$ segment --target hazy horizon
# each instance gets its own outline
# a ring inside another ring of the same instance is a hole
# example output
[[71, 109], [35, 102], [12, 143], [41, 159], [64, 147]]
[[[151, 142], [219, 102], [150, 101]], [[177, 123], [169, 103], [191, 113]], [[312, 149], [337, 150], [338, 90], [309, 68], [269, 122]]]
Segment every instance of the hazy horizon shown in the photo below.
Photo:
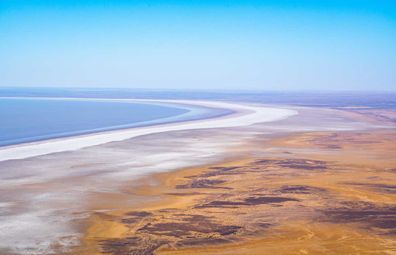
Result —
[[374, 88], [365, 90], [357, 89], [311, 89], [307, 88], [283, 89], [262, 89], [258, 88], [256, 89], [252, 88], [252, 89], [235, 88], [231, 89], [223, 88], [188, 88], [156, 87], [142, 88], [144, 87], [131, 87], [103, 86], [50, 86], [52, 85], [44, 86], [22, 86], [0, 86], [0, 90], [4, 91], [21, 90], [52, 90], [56, 91], [60, 90], [81, 91], [127, 91], [155, 91], [164, 92], [168, 91], [191, 92], [197, 91], [208, 92], [233, 93], [279, 93], [311, 93], [315, 94], [320, 93], [341, 93], [355, 93], [359, 94], [360, 93], [364, 94], [371, 93], [396, 93], [396, 88], [380, 89], [376, 89]]
[[106, 88], [123, 89], [150, 89], [251, 91], [396, 91], [396, 5], [395, 1], [309, 1], [149, 1], [80, 1], [6, 0], [0, 2], [0, 81], [0, 87]]

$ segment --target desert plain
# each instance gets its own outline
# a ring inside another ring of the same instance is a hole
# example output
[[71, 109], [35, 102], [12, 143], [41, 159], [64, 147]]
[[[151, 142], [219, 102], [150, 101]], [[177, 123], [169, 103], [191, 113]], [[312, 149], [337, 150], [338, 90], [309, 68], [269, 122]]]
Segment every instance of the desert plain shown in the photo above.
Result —
[[[107, 208], [93, 213], [83, 227], [82, 245], [73, 250], [71, 254], [112, 254], [116, 255], [187, 254], [396, 254], [396, 134], [395, 123], [396, 111], [391, 109], [359, 108], [332, 110], [299, 109], [301, 115], [270, 125], [250, 127], [248, 139], [230, 146], [229, 153], [218, 162], [145, 176], [138, 179], [139, 185], [125, 184], [122, 192], [109, 196], [99, 195], [93, 198], [92, 209]], [[242, 130], [224, 130], [223, 135], [241, 134]], [[131, 194], [140, 202], [123, 204]], [[343, 125], [347, 119], [351, 124], [349, 128]], [[338, 122], [338, 128], [330, 127]], [[275, 129], [283, 132], [267, 132]]]

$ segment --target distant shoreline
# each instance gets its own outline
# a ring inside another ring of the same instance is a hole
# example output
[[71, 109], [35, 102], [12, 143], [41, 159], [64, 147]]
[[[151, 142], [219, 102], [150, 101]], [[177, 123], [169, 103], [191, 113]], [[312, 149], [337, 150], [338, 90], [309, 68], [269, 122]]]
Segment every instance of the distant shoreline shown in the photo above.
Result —
[[[130, 99], [76, 98], [51, 98], [54, 100], [96, 100], [114, 102], [141, 102], [177, 105], [187, 107], [202, 107], [228, 110], [232, 113], [212, 118], [204, 118], [197, 120], [170, 122], [163, 124], [151, 125], [133, 128], [119, 129], [81, 135], [58, 138], [28, 143], [0, 147], [0, 161], [29, 158], [53, 153], [78, 150], [83, 148], [112, 142], [125, 140], [144, 135], [173, 131], [213, 128], [217, 128], [245, 126], [263, 122], [269, 122], [283, 119], [297, 114], [297, 111], [288, 109], [266, 107], [262, 106], [254, 106], [246, 104], [226, 102], [212, 101], [176, 100]], [[52, 99], [44, 97], [32, 97], [32, 99]], [[16, 98], [28, 98], [26, 97], [13, 97]]]

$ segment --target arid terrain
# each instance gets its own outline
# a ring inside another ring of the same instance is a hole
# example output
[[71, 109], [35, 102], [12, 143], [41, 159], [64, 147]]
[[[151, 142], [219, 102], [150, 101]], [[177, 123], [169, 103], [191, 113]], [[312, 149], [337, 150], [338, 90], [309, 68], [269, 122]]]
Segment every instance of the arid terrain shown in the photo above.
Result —
[[[396, 254], [396, 128], [357, 131], [298, 132], [276, 137], [269, 141], [256, 140], [247, 146], [252, 153], [218, 164], [181, 170], [147, 177], [140, 181], [142, 185], [134, 189], [133, 193], [148, 199], [135, 207], [94, 213], [86, 227], [83, 247], [73, 253], [88, 254], [140, 255], [157, 254]], [[394, 124], [395, 111], [391, 110], [350, 110], [359, 118], [376, 123]]]

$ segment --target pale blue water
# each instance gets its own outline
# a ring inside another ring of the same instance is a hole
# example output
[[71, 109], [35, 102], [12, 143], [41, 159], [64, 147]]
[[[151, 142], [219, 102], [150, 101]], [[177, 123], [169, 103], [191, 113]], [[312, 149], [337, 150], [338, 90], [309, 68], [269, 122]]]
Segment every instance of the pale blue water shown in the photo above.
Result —
[[187, 108], [170, 105], [162, 105], [139, 103], [132, 103], [89, 101], [74, 101], [39, 99], [6, 99], [2, 98], [0, 101], [0, 146], [36, 141], [60, 137], [77, 135], [109, 130], [141, 126], [209, 117], [219, 116], [227, 113], [226, 111], [203, 108]]

